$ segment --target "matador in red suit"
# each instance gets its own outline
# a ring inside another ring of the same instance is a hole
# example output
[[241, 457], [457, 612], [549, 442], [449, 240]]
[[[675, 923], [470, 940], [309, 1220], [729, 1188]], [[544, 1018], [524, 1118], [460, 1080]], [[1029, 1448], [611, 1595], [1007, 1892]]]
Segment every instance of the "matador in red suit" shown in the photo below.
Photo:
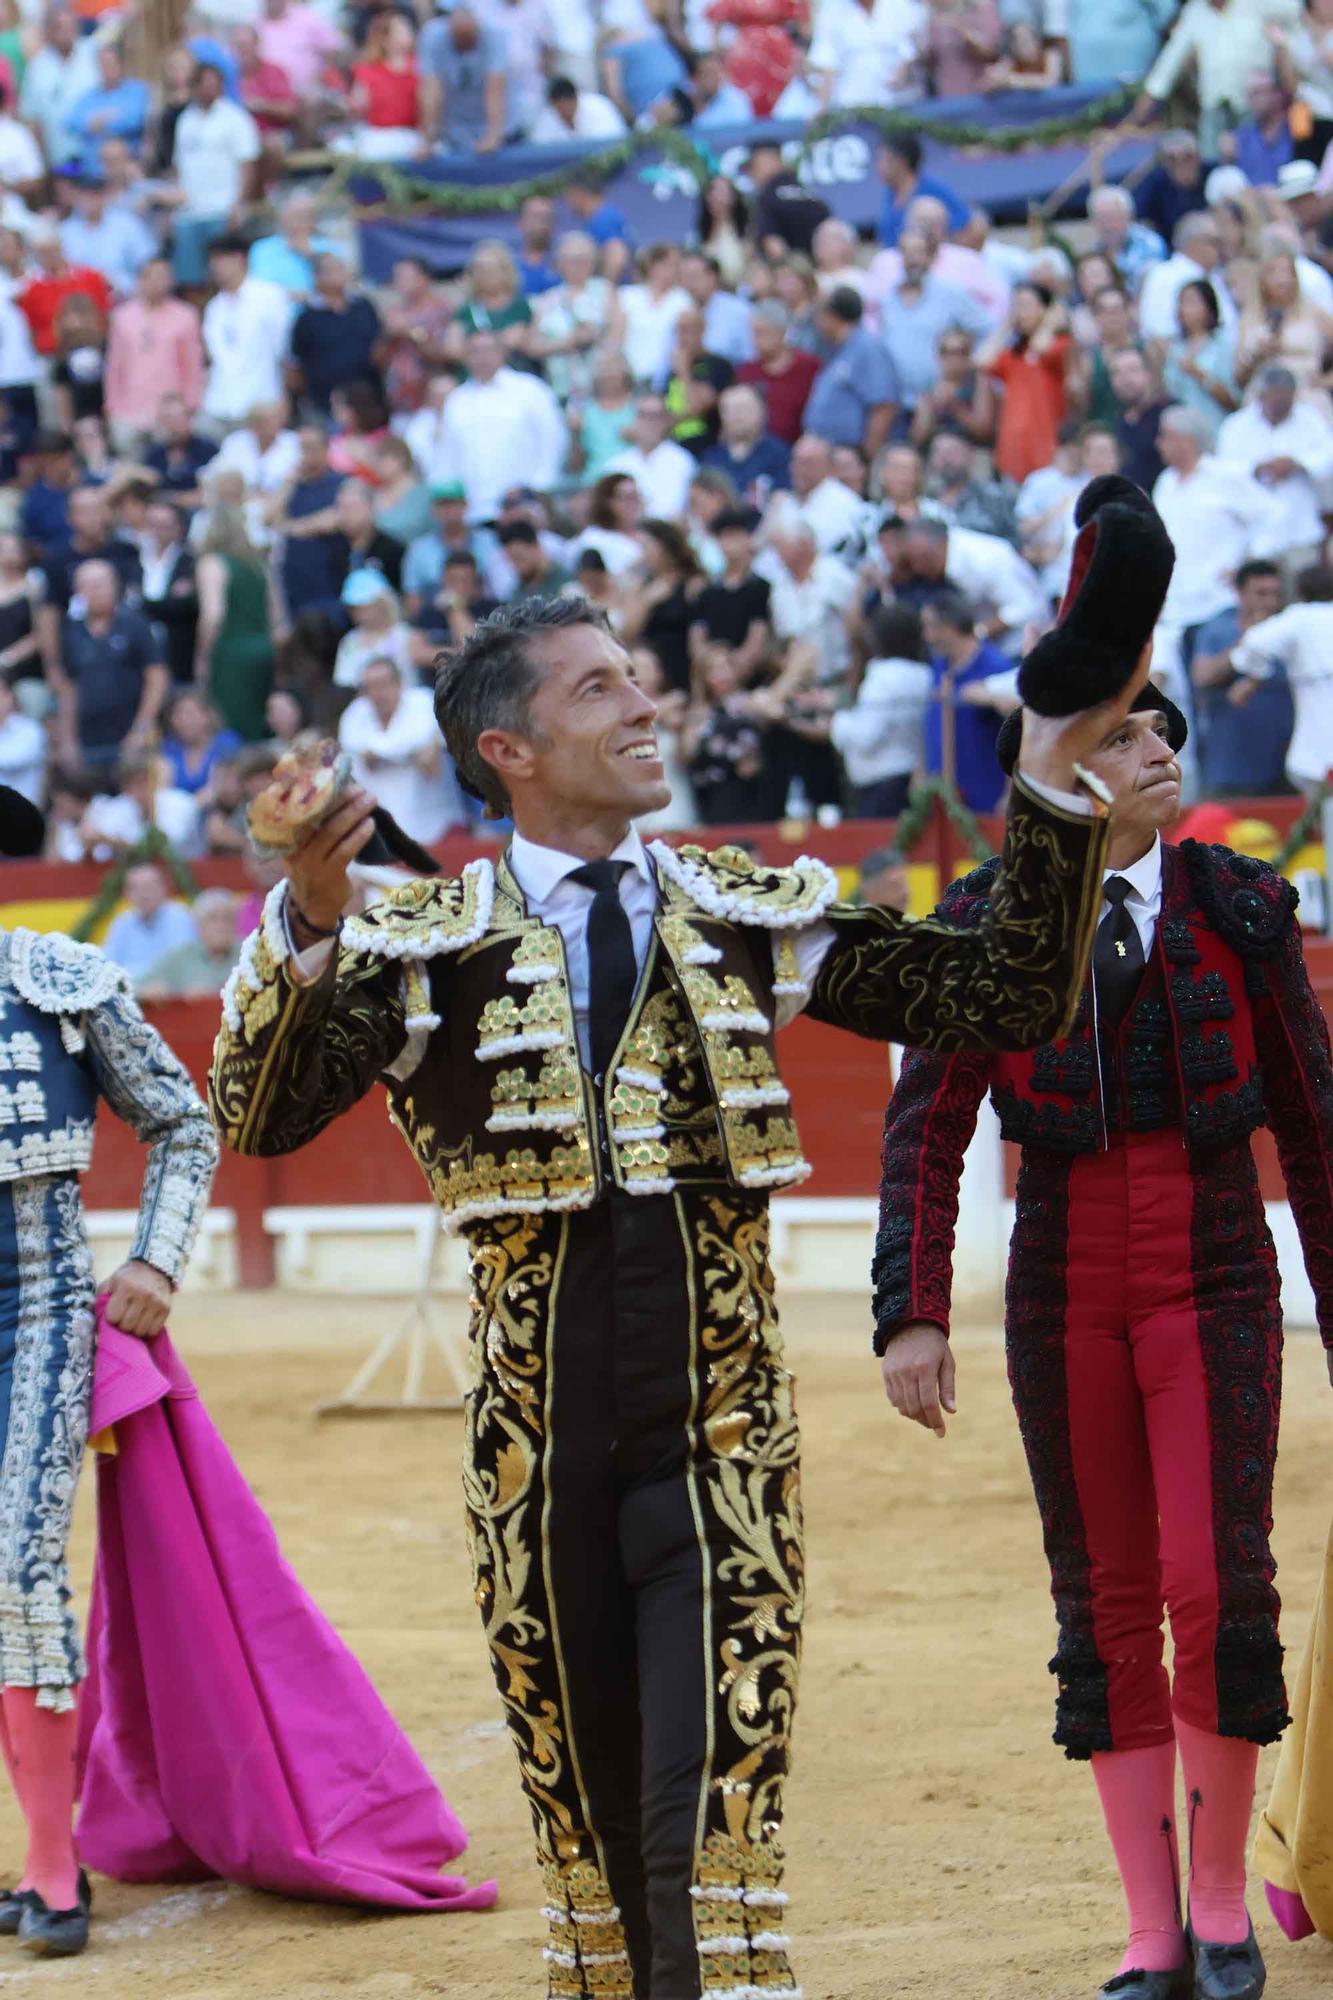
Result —
[[[1130, 1946], [1103, 1992], [1130, 2000], [1258, 2000], [1266, 1975], [1245, 1906], [1245, 1853], [1258, 1753], [1288, 1722], [1269, 1532], [1279, 1401], [1281, 1329], [1278, 1273], [1249, 1139], [1261, 1123], [1273, 1129], [1327, 1344], [1333, 1344], [1333, 1075], [1327, 1026], [1306, 974], [1292, 888], [1269, 866], [1219, 846], [1163, 845], [1160, 832], [1178, 816], [1184, 717], [1150, 684], [1091, 765], [1112, 793], [1112, 841], [1090, 974], [1071, 1036], [1020, 1055], [908, 1055], [887, 1115], [874, 1284], [876, 1339], [890, 1396], [901, 1412], [941, 1432], [956, 1399], [947, 1335], [959, 1178], [982, 1098], [989, 1090], [1005, 1138], [1022, 1147], [1006, 1298], [1008, 1372], [1043, 1527], [1058, 1621], [1056, 1740], [1071, 1758], [1091, 1759], [1129, 1908]], [[948, 892], [941, 909], [953, 923], [981, 920], [995, 871], [988, 861]], [[1176, 1835], [1176, 1757], [1183, 1766], [1190, 1847], [1187, 1921], [1181, 1921]], [[1163, 1668], [1163, 1609], [1171, 1616], [1175, 1673]]]

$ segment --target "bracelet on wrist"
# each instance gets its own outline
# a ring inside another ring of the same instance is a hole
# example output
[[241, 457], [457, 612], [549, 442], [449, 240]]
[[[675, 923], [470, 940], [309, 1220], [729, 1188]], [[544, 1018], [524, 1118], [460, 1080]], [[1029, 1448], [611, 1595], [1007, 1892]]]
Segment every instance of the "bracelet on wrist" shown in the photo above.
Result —
[[291, 897], [289, 892], [289, 914], [294, 925], [315, 941], [323, 941], [335, 938], [341, 930], [343, 920], [340, 914], [333, 927], [324, 927], [316, 924], [306, 915]]

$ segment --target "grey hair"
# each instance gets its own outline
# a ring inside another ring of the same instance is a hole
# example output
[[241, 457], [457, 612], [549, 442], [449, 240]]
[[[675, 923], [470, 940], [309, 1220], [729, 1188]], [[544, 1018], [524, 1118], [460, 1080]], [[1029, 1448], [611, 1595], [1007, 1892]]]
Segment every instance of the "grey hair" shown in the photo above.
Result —
[[790, 325], [790, 315], [785, 305], [777, 299], [767, 299], [756, 302], [751, 308], [752, 317], [758, 319], [777, 330], [785, 333]]
[[191, 907], [192, 915], [196, 918], [209, 916], [215, 912], [234, 914], [237, 907], [237, 898], [228, 890], [217, 888], [203, 890], [195, 899]]
[[1125, 217], [1132, 217], [1134, 213], [1134, 203], [1132, 198], [1124, 187], [1114, 184], [1105, 184], [1090, 193], [1087, 204], [1090, 213], [1097, 205], [1105, 206], [1109, 204], [1116, 206]]
[[478, 739], [485, 731], [499, 728], [535, 738], [530, 703], [543, 675], [530, 643], [546, 634], [586, 625], [609, 632], [606, 616], [580, 594], [548, 600], [528, 600], [506, 604], [482, 620], [464, 644], [437, 657], [434, 693], [435, 716], [463, 787], [499, 818], [507, 815], [511, 801], [495, 769], [479, 754]]
[[1182, 248], [1200, 235], [1212, 235], [1216, 228], [1215, 220], [1206, 210], [1190, 211], [1180, 219], [1173, 234], [1173, 247]]
[[1207, 420], [1201, 411], [1186, 405], [1175, 404], [1162, 411], [1159, 426], [1192, 438], [1205, 452], [1212, 441], [1212, 432]]

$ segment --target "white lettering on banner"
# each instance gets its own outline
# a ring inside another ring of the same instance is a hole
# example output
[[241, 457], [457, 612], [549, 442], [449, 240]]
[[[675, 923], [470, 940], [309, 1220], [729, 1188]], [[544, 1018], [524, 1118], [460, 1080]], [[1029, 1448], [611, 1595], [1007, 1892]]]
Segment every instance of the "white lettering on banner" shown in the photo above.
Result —
[[[784, 159], [805, 186], [861, 185], [871, 174], [873, 150], [863, 134], [856, 132], [845, 132], [822, 138], [808, 152], [798, 140], [784, 147]], [[698, 183], [693, 171], [683, 163], [666, 157], [642, 168], [641, 177], [656, 202], [697, 199]], [[751, 149], [750, 143], [727, 148], [721, 155], [718, 173], [747, 187], [745, 168]]]

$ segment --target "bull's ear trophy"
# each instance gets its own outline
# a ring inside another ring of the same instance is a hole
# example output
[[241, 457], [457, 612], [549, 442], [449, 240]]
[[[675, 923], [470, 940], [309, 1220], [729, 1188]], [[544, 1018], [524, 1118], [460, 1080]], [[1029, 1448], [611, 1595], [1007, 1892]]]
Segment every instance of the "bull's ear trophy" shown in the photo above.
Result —
[[1067, 587], [1053, 629], [1041, 637], [1022, 661], [1017, 688], [1024, 704], [1039, 714], [1059, 718], [1114, 698], [1130, 679], [1160, 616], [1175, 563], [1175, 549], [1153, 502], [1140, 488], [1121, 476], [1103, 476], [1090, 481], [1075, 506], [1076, 537]]

